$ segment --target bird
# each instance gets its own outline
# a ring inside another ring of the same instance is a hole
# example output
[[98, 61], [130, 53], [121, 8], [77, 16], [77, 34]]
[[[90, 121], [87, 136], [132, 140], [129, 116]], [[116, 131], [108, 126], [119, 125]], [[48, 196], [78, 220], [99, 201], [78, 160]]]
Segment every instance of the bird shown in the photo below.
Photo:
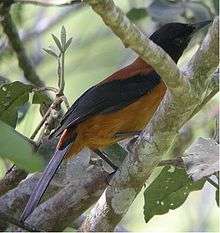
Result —
[[[54, 153], [32, 193], [24, 210], [19, 221], [24, 222], [28, 216], [32, 213], [39, 203], [50, 182], [64, 158], [74, 158], [85, 146], [95, 152], [107, 162], [116, 170], [117, 168], [107, 157], [101, 150], [110, 145], [132, 136], [142, 131], [154, 114], [162, 100], [166, 92], [167, 88], [162, 79], [152, 67], [139, 57], [129, 65], [117, 71], [99, 83], [90, 88], [77, 99], [65, 114], [58, 127], [52, 134], [52, 135], [60, 138]], [[199, 23], [189, 24], [175, 22], [166, 24], [161, 27], [148, 38], [159, 46], [177, 63], [179, 59], [188, 45], [195, 32], [212, 22], [210, 21], [204, 21]]]

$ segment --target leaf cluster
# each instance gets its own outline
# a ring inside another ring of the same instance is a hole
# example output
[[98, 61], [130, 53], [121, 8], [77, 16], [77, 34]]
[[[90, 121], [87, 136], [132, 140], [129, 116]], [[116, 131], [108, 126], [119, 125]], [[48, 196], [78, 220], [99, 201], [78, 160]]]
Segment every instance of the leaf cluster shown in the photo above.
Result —
[[64, 26], [62, 26], [60, 35], [60, 39], [58, 39], [58, 37], [53, 34], [52, 33], [52, 37], [59, 51], [57, 54], [57, 51], [53, 50], [52, 48], [48, 49], [44, 49], [44, 51], [48, 53], [50, 55], [56, 58], [57, 59], [59, 59], [61, 55], [65, 53], [69, 47], [72, 41], [72, 37], [67, 40], [66, 30]]

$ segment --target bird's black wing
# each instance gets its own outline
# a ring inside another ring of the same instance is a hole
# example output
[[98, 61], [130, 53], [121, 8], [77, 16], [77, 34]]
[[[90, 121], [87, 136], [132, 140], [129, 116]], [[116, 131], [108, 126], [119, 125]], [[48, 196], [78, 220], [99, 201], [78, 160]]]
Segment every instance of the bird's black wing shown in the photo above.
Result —
[[160, 79], [159, 75], [155, 71], [145, 75], [141, 74], [131, 77], [127, 79], [119, 80], [115, 80], [98, 85], [94, 86], [87, 90], [84, 94], [79, 97], [76, 101], [66, 113], [63, 118], [59, 127], [52, 134], [58, 135], [67, 128], [74, 126], [85, 120], [89, 117], [99, 114], [105, 114], [117, 111], [125, 107], [134, 102], [148, 92], [149, 92], [160, 83]]

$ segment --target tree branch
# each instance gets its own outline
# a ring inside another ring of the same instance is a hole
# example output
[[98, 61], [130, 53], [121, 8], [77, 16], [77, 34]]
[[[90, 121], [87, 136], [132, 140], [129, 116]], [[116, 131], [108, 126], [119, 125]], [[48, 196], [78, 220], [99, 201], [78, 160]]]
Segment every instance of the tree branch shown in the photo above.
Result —
[[[198, 95], [202, 95], [200, 94], [203, 93], [207, 86], [207, 83], [211, 80], [207, 80], [215, 70], [219, 63], [218, 56], [219, 56], [218, 51], [219, 53], [219, 30], [218, 32], [219, 24], [219, 17], [215, 17], [212, 27], [209, 28], [209, 31], [203, 41], [203, 42], [200, 47], [192, 58], [186, 65], [187, 66], [183, 67], [183, 72], [188, 76], [191, 86], [194, 90], [193, 92]], [[190, 78], [193, 77], [193, 79]], [[211, 66], [209, 65], [212, 64]]]
[[27, 174], [24, 170], [20, 169], [13, 169], [10, 173], [6, 174], [4, 178], [0, 180], [0, 196], [4, 195], [5, 193], [14, 188], [20, 183], [20, 181], [26, 178]]
[[217, 70], [211, 75], [211, 79], [207, 86], [208, 86], [206, 91], [207, 93], [206, 95], [201, 101], [195, 108], [192, 113], [189, 117], [188, 119], [190, 119], [194, 116], [209, 102], [219, 91], [219, 69], [215, 69]]
[[10, 223], [27, 231], [34, 232], [38, 231], [37, 230], [31, 226], [25, 223], [26, 224], [23, 224], [13, 217], [4, 213], [0, 211], [0, 216], [1, 220], [2, 220], [6, 222]]
[[165, 160], [161, 160], [163, 161], [159, 162], [157, 166], [164, 166], [171, 165], [177, 167], [183, 168], [185, 167], [183, 161], [181, 157], [176, 157], [176, 158]]
[[[107, 172], [103, 170], [101, 164], [96, 163], [96, 166], [88, 164], [90, 159], [87, 151], [82, 151], [79, 156], [74, 160], [62, 165], [49, 187], [43, 198], [42, 203], [38, 206], [30, 217], [26, 221], [27, 224], [39, 230], [52, 231], [61, 231], [71, 224], [73, 220], [78, 217], [96, 201], [106, 187], [107, 183], [106, 181], [108, 174]], [[41, 174], [36, 174], [27, 179], [17, 187], [0, 198], [0, 207], [1, 211], [18, 219], [21, 213], [24, 208], [29, 197]], [[60, 208], [60, 206], [65, 206], [65, 208]]]
[[182, 77], [177, 66], [167, 53], [160, 47], [147, 38], [145, 34], [140, 31], [133, 23], [131, 23], [124, 13], [116, 6], [112, 0], [86, 0], [90, 5], [95, 12], [101, 16], [105, 24], [121, 39], [123, 44], [127, 47], [132, 49], [144, 60], [156, 70], [158, 74], [162, 77], [167, 86], [170, 90], [177, 89], [181, 86], [187, 86], [186, 81]]
[[2, 23], [3, 30], [8, 37], [9, 40], [12, 47], [16, 53], [19, 65], [19, 67], [23, 70], [25, 78], [37, 86], [44, 86], [44, 84], [35, 71], [35, 70], [32, 64], [27, 56], [21, 40], [20, 40], [17, 29], [13, 21], [9, 12], [9, 7], [2, 6], [1, 8], [0, 6], [0, 14], [2, 17], [0, 21], [1, 25]]
[[[41, 205], [37, 208], [26, 222], [30, 225], [34, 226], [38, 229], [49, 231], [63, 231], [66, 227], [72, 223], [73, 219], [76, 219], [94, 203], [96, 202], [106, 187], [107, 183], [106, 181], [108, 173], [104, 171], [99, 167], [96, 166], [96, 169], [93, 169], [87, 173], [85, 177], [81, 177], [75, 178], [59, 192]], [[66, 208], [60, 208], [60, 206], [64, 206]]]

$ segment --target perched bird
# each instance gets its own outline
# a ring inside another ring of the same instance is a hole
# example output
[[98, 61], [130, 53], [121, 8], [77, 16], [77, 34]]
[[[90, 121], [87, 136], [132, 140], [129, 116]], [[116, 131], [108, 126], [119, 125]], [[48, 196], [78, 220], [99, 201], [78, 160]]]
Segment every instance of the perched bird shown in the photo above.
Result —
[[[94, 151], [109, 163], [112, 167], [116, 169], [113, 163], [99, 150], [141, 131], [147, 124], [158, 107], [166, 91], [166, 86], [160, 77], [153, 68], [140, 58], [137, 58], [133, 63], [111, 75], [103, 81], [87, 90], [84, 94], [80, 96], [63, 117], [59, 127], [52, 133], [56, 136], [61, 135], [55, 152], [33, 192], [21, 216], [21, 221], [24, 221], [32, 212], [37, 205], [63, 159], [76, 156], [84, 147], [88, 147]], [[209, 21], [192, 24], [170, 23], [163, 26], [151, 35], [150, 39], [165, 50], [176, 63], [187, 46], [194, 33], [199, 29], [211, 22]]]

